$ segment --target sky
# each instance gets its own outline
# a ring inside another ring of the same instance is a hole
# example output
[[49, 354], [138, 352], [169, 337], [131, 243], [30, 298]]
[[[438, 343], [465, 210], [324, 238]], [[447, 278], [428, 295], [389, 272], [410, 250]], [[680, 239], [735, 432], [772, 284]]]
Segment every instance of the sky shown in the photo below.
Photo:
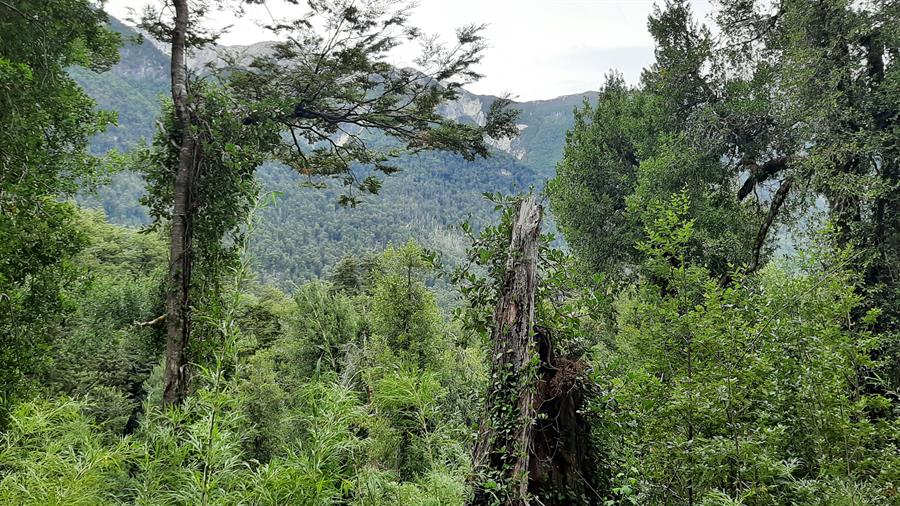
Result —
[[[500, 95], [508, 93], [519, 100], [540, 100], [597, 89], [611, 69], [619, 70], [629, 82], [636, 83], [643, 68], [653, 62], [653, 43], [645, 22], [653, 7], [654, 0], [421, 0], [412, 17], [411, 24], [451, 42], [456, 27], [472, 23], [488, 24], [485, 34], [489, 46], [477, 70], [486, 77], [465, 87], [470, 91], [480, 94]], [[220, 26], [233, 25], [219, 43], [229, 45], [245, 45], [272, 39], [271, 35], [258, 26], [258, 22], [290, 16], [291, 10], [300, 8], [278, 0], [268, 0], [267, 6], [254, 6], [238, 20], [229, 12], [216, 12], [211, 21]], [[149, 0], [107, 0], [106, 8], [114, 17], [125, 18], [129, 7], [138, 8]], [[409, 66], [416, 48], [406, 47], [391, 55], [394, 65]], [[698, 17], [703, 20], [711, 11], [709, 0], [694, 0], [692, 4]]]

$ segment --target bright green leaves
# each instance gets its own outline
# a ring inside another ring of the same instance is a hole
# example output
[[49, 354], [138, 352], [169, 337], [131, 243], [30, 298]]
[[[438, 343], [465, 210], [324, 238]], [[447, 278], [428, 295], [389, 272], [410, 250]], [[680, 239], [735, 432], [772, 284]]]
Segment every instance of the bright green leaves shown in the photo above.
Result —
[[0, 465], [4, 470], [0, 483], [0, 501], [6, 504], [35, 505], [62, 504], [84, 506], [115, 504], [124, 499], [126, 494], [123, 486], [128, 478], [128, 464], [134, 461], [137, 451], [130, 440], [109, 441], [96, 431], [91, 419], [84, 414], [85, 405], [71, 400], [52, 401], [39, 400], [20, 404], [12, 414], [14, 425], [0, 437]]
[[652, 205], [647, 211], [645, 234], [646, 238], [636, 247], [646, 257], [645, 264], [650, 275], [663, 279], [670, 279], [673, 275], [673, 270], [684, 268], [687, 247], [694, 235], [694, 229], [695, 221], [688, 219], [690, 206], [686, 191], [672, 196], [670, 202]]
[[7, 343], [0, 357], [3, 390], [0, 396], [0, 429], [10, 406], [24, 394], [22, 379], [36, 373], [47, 341], [65, 312], [60, 289], [73, 276], [70, 261], [83, 245], [83, 237], [73, 224], [73, 207], [59, 201], [60, 196], [71, 197], [81, 183], [92, 182], [103, 170], [102, 162], [88, 153], [88, 138], [103, 129], [111, 120], [110, 115], [96, 112], [94, 103], [66, 73], [66, 66], [81, 65], [97, 69], [107, 68], [118, 59], [118, 36], [104, 28], [105, 15], [85, 0], [65, 0], [58, 2], [20, 1], [0, 3], [0, 125], [0, 231], [0, 339]]
[[295, 376], [298, 384], [310, 378], [342, 372], [345, 354], [349, 351], [347, 346], [356, 345], [362, 323], [360, 316], [349, 298], [342, 293], [333, 291], [329, 285], [319, 282], [312, 282], [299, 287], [294, 294], [295, 307], [288, 321], [286, 337], [282, 342], [281, 349], [287, 354], [284, 358], [292, 363], [290, 375]]
[[382, 346], [381, 353], [385, 353], [386, 367], [394, 360], [411, 364], [423, 369], [435, 367], [446, 345], [442, 340], [442, 321], [434, 296], [426, 287], [424, 281], [430, 267], [424, 260], [422, 248], [411, 241], [400, 247], [388, 247], [381, 260], [382, 274], [375, 277], [372, 313], [372, 328], [377, 346]]
[[741, 501], [745, 504], [779, 504], [788, 500], [808, 503], [818, 494], [839, 499], [848, 487], [862, 486], [873, 504], [888, 504], [879, 498], [891, 492], [884, 475], [871, 466], [873, 459], [883, 459], [884, 469], [897, 469], [897, 455], [886, 457], [885, 437], [894, 430], [891, 422], [873, 423], [864, 415], [883, 403], [880, 394], [869, 395], [855, 377], [878, 342], [867, 329], [846, 326], [863, 299], [855, 292], [845, 261], [824, 256], [812, 261], [780, 266], [770, 265], [753, 278], [740, 277], [724, 287], [707, 269], [692, 262], [686, 252], [690, 247], [695, 224], [689, 212], [690, 202], [684, 192], [648, 210], [648, 223], [640, 251], [645, 255], [646, 281], [619, 294], [615, 304], [618, 331], [608, 349], [598, 347], [596, 378], [602, 394], [592, 401], [598, 437], [619, 471], [611, 483], [613, 495], [621, 503], [660, 504]]

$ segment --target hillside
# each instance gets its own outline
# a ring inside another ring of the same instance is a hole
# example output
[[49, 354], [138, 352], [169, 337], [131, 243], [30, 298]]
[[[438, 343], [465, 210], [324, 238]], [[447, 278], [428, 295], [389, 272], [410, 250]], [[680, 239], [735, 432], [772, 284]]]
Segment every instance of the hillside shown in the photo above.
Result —
[[[353, 210], [335, 205], [340, 188], [323, 191], [305, 188], [297, 176], [279, 167], [267, 167], [257, 175], [265, 191], [279, 192], [278, 207], [266, 211], [254, 246], [263, 277], [284, 287], [323, 275], [342, 255], [382, 249], [385, 245], [415, 238], [426, 246], [456, 257], [460, 251], [451, 227], [469, 217], [477, 227], [493, 216], [492, 206], [481, 197], [486, 191], [508, 193], [544, 186], [561, 154], [566, 131], [572, 125], [572, 109], [583, 101], [583, 96], [567, 96], [551, 100], [517, 103], [521, 112], [519, 138], [496, 144], [492, 158], [467, 162], [463, 158], [437, 153], [421, 155], [401, 161], [402, 171], [386, 179], [381, 195], [370, 198]], [[127, 40], [120, 63], [107, 73], [95, 74], [79, 68], [72, 73], [103, 109], [118, 111], [118, 126], [93, 139], [93, 150], [126, 149], [152, 136], [164, 96], [168, 91], [168, 56], [147, 39], [141, 44], [135, 31], [113, 18], [111, 26]], [[83, 195], [79, 200], [88, 207], [103, 208], [111, 222], [131, 226], [144, 226], [149, 220], [145, 209], [138, 203], [144, 187], [139, 175], [127, 172], [115, 175], [111, 183], [93, 195]], [[483, 122], [486, 109], [496, 97], [475, 95], [464, 90], [456, 102], [444, 106], [444, 114], [462, 121]], [[214, 60], [215, 50], [204, 50], [193, 56], [195, 68]], [[250, 51], [261, 50], [252, 45]]]

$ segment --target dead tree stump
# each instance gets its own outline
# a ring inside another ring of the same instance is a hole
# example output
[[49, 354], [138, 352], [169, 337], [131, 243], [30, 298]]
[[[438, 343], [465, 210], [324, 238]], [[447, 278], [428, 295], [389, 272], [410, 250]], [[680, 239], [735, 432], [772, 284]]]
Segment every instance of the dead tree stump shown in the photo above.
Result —
[[587, 379], [587, 366], [582, 358], [557, 355], [554, 350], [551, 331], [536, 324], [533, 331], [540, 362], [538, 380], [534, 398], [536, 418], [529, 450], [529, 491], [545, 506], [574, 506], [600, 503], [603, 499], [597, 492], [594, 455], [589, 422], [583, 412], [586, 400], [590, 393], [590, 383]]
[[535, 413], [534, 397], [539, 361], [536, 355], [533, 330], [542, 208], [532, 196], [519, 203], [513, 225], [505, 274], [494, 313], [491, 335], [493, 344], [491, 359], [491, 375], [485, 403], [485, 408], [473, 454], [475, 472], [473, 480], [474, 495], [468, 504], [475, 505], [495, 504], [526, 505], [528, 501], [528, 481], [529, 457]]

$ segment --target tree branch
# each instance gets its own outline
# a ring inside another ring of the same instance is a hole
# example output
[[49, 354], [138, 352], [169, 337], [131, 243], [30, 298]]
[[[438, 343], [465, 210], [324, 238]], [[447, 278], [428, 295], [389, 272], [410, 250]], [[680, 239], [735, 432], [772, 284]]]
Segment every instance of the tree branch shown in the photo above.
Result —
[[30, 17], [28, 16], [16, 7], [10, 4], [5, 1], [0, 0], [0, 6], [3, 6], [17, 14], [29, 22], [33, 22], [36, 21], [36, 17]]
[[754, 245], [747, 273], [755, 272], [760, 267], [760, 262], [761, 252], [767, 238], [769, 231], [785, 201], [793, 183], [792, 178], [788, 178], [783, 181], [773, 197], [769, 210], [765, 219], [758, 232]]
[[145, 322], [139, 322], [137, 321], [133, 322], [133, 325], [141, 327], [151, 326], [161, 322], [166, 319], [166, 314], [163, 314], [158, 317], [152, 320]]
[[749, 175], [737, 193], [737, 197], [739, 201], [743, 201], [753, 190], [757, 184], [764, 182], [779, 172], [786, 168], [793, 158], [787, 155], [776, 158], [770, 160], [761, 165], [752, 160], [742, 161], [740, 165], [749, 170]]

